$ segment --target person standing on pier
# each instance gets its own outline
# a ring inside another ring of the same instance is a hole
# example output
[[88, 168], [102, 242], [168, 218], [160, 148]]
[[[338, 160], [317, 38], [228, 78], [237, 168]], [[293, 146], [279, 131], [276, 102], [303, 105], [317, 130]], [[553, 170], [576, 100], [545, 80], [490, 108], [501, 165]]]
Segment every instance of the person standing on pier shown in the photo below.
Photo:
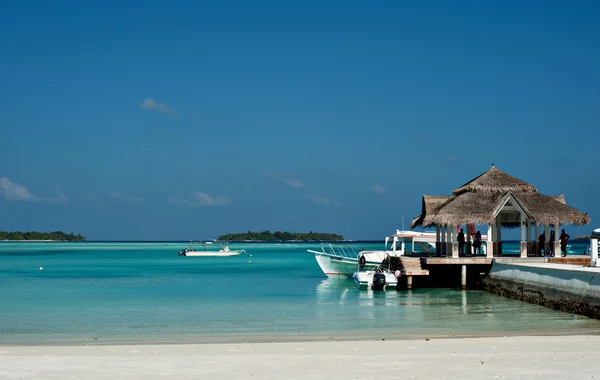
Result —
[[481, 247], [482, 243], [481, 238], [481, 233], [478, 229], [477, 231], [474, 238], [473, 249], [473, 253], [474, 255], [481, 254]]
[[565, 257], [567, 256], [567, 242], [570, 237], [565, 231], [565, 229], [562, 229], [562, 232], [559, 238], [560, 240], [561, 250]]
[[465, 237], [464, 233], [462, 228], [460, 228], [457, 238], [459, 250], [459, 255], [464, 255]]

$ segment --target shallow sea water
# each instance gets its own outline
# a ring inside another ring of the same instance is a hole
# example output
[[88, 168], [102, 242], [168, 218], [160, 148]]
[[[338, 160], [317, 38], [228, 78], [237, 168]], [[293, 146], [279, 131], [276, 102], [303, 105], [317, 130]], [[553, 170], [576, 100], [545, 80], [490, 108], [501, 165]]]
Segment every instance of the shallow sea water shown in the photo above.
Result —
[[[431, 337], [548, 334], [600, 334], [600, 321], [514, 300], [475, 290], [439, 289], [420, 289], [379, 292], [358, 290], [351, 279], [326, 278], [307, 248], [318, 248], [319, 244], [253, 244], [231, 243], [231, 249], [244, 248], [250, 254], [223, 258], [177, 256], [186, 243], [24, 243], [0, 242], [0, 303], [1, 307], [0, 344], [150, 343], [283, 341], [346, 339], [397, 339]], [[379, 244], [353, 243], [356, 248], [380, 248]]]

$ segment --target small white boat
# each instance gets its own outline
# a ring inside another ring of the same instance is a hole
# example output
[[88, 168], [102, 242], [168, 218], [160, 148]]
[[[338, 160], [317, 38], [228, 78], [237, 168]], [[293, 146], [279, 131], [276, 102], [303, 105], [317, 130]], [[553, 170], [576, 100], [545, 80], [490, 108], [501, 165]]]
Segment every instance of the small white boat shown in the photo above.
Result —
[[198, 242], [198, 243], [190, 242], [189, 246], [185, 248], [178, 253], [178, 256], [205, 257], [220, 257], [235, 256], [239, 255], [243, 253], [247, 254], [245, 250], [231, 250], [229, 247], [229, 243]]
[[313, 253], [318, 264], [324, 274], [330, 277], [335, 277], [342, 276], [351, 277], [355, 270], [358, 262], [359, 254], [363, 254], [366, 260], [366, 268], [373, 268], [380, 265], [385, 257], [385, 251], [358, 251], [354, 248], [350, 246], [345, 246], [339, 245], [335, 246], [331, 244], [322, 244], [321, 251], [307, 249], [308, 252]]
[[389, 266], [392, 261], [388, 258], [380, 265], [373, 268], [366, 268], [365, 261], [366, 261], [365, 256], [361, 254], [359, 257], [358, 264], [352, 277], [356, 284], [360, 289], [383, 290], [390, 288], [396, 289], [398, 282], [397, 276], [400, 277], [400, 270], [396, 273], [392, 273]]

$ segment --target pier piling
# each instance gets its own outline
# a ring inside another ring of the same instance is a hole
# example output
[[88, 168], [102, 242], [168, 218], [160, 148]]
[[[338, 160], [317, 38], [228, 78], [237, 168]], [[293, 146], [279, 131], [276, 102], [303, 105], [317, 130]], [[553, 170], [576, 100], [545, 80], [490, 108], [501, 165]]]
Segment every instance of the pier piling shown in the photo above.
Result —
[[467, 281], [466, 283], [467, 276], [467, 268], [465, 264], [464, 263], [461, 267], [461, 287], [462, 289], [466, 289], [466, 288]]

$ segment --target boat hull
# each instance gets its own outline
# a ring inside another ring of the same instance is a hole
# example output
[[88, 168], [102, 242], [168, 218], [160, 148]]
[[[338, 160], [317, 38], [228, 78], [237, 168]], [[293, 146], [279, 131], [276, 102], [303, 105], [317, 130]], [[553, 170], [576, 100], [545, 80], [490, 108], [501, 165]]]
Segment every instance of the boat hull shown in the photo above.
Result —
[[244, 252], [243, 250], [235, 250], [237, 251], [231, 250], [233, 251], [188, 251], [182, 256], [193, 257], [222, 257], [237, 256]]
[[[373, 279], [376, 271], [367, 270], [367, 271], [354, 272], [352, 277], [356, 285], [361, 289], [373, 289]], [[397, 287], [398, 281], [395, 275], [391, 273], [383, 273], [385, 276], [385, 284], [382, 290], [390, 289], [394, 289]]]
[[[318, 264], [324, 274], [330, 277], [351, 277], [355, 271], [358, 264], [358, 259], [331, 255], [324, 252], [309, 250], [309, 252], [313, 253]], [[385, 256], [385, 252], [381, 251], [371, 251], [363, 253], [366, 259], [365, 269], [371, 269], [380, 265]]]

